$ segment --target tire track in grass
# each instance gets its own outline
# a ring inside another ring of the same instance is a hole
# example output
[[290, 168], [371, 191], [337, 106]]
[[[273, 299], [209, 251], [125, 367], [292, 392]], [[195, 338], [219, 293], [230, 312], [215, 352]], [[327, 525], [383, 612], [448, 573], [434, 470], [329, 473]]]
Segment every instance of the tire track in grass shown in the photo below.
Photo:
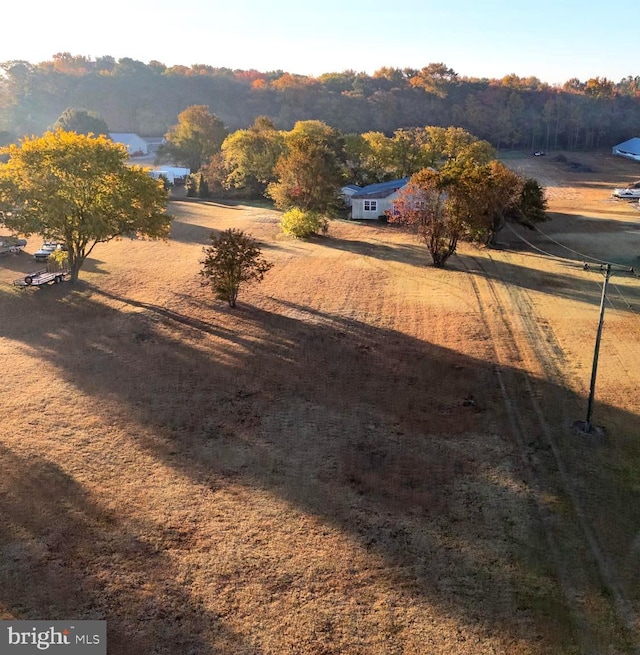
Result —
[[[554, 433], [546, 419], [538, 398], [539, 394], [535, 393], [529, 376], [524, 376], [524, 382], [545, 444], [551, 451], [564, 493], [570, 499], [574, 513], [593, 559], [596, 563], [601, 580], [614, 602], [617, 617], [622, 623], [633, 638], [635, 653], [640, 653], [640, 648], [636, 625], [636, 617], [632, 604], [624, 593], [613, 563], [601, 547], [575, 485], [572, 480]], [[522, 327], [526, 338], [526, 344], [542, 367], [548, 379], [556, 385], [565, 388], [570, 386], [562, 349], [551, 333], [544, 333], [541, 328], [525, 289], [509, 284], [499, 276], [499, 283], [506, 292], [512, 306], [518, 311], [511, 314], [513, 320], [517, 320]], [[503, 311], [499, 313], [506, 322], [507, 313]], [[490, 284], [495, 292], [496, 283], [492, 280]], [[565, 415], [565, 427], [568, 422]], [[483, 269], [482, 264], [478, 262], [480, 268]]]
[[484, 278], [477, 280], [473, 272], [463, 263], [469, 276], [482, 322], [490, 338], [491, 348], [495, 364], [494, 369], [510, 428], [510, 435], [518, 456], [521, 473], [528, 487], [536, 492], [531, 497], [535, 499], [535, 507], [538, 518], [544, 529], [546, 543], [553, 560], [554, 566], [562, 592], [571, 612], [574, 631], [580, 642], [581, 649], [584, 653], [586, 645], [593, 640], [589, 623], [577, 607], [577, 594], [565, 570], [559, 540], [553, 528], [553, 517], [541, 499], [541, 490], [536, 472], [530, 460], [526, 455], [525, 439], [527, 432], [516, 406], [516, 402], [509, 390], [512, 386], [505, 380], [506, 367], [510, 365], [508, 360], [519, 359], [514, 347], [508, 345], [515, 343], [510, 333], [507, 340], [500, 337], [498, 327], [495, 323], [498, 312], [493, 313], [494, 317], [490, 319], [490, 314], [486, 309], [480, 284], [485, 284], [491, 297], [497, 302], [497, 297], [488, 280]]
[[[473, 257], [480, 272], [479, 278], [465, 265], [476, 298], [481, 319], [490, 337], [495, 363], [495, 372], [523, 475], [531, 488], [535, 491], [536, 509], [545, 533], [546, 542], [557, 573], [557, 578], [569, 608], [582, 652], [591, 653], [598, 642], [604, 647], [615, 628], [602, 636], [588, 615], [584, 595], [593, 584], [596, 573], [612, 599], [618, 621], [633, 639], [634, 652], [638, 652], [633, 609], [623, 592], [611, 563], [599, 545], [575, 487], [572, 483], [553, 432], [546, 420], [539, 401], [540, 390], [536, 389], [529, 371], [518, 372], [517, 367], [522, 363], [538, 368], [543, 377], [558, 386], [567, 386], [562, 370], [563, 352], [553, 336], [544, 332], [524, 291], [506, 283], [496, 271], [489, 274], [480, 258]], [[569, 500], [578, 525], [571, 525], [554, 513], [543, 501], [544, 494], [551, 492]], [[568, 537], [578, 550], [565, 555], [565, 545]], [[495, 307], [491, 312], [485, 306], [485, 298]], [[538, 441], [537, 449], [533, 448], [536, 436]], [[593, 561], [598, 571], [593, 571]]]

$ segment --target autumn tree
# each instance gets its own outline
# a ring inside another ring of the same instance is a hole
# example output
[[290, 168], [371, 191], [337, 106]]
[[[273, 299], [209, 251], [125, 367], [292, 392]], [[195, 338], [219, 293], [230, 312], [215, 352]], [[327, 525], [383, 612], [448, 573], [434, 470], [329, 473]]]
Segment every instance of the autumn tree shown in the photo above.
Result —
[[452, 200], [450, 186], [452, 179], [432, 169], [423, 169], [412, 176], [408, 184], [400, 191], [393, 210], [389, 215], [389, 223], [401, 225], [415, 233], [419, 240], [427, 246], [435, 267], [444, 267], [447, 260], [455, 253], [459, 239], [463, 236], [465, 226], [459, 215], [452, 211]]
[[48, 240], [64, 243], [67, 247], [71, 280], [76, 281], [82, 266], [96, 245], [123, 236], [142, 235], [151, 238], [168, 237], [170, 218], [166, 213], [167, 194], [160, 183], [147, 175], [141, 168], [127, 166], [128, 154], [123, 147], [102, 136], [94, 137], [59, 130], [40, 137], [25, 138], [18, 144], [13, 144], [1, 149], [0, 153], [8, 156], [8, 162], [0, 165], [0, 210], [6, 210], [4, 221], [9, 228], [25, 235], [36, 233]]
[[546, 201], [543, 189], [535, 179], [524, 177], [509, 169], [496, 159], [484, 165], [465, 159], [446, 164], [439, 170], [425, 169], [412, 176], [409, 182], [400, 192], [388, 222], [402, 225], [414, 231], [422, 242], [426, 243], [435, 266], [443, 266], [449, 257], [455, 253], [459, 239], [480, 240], [488, 244], [494, 243], [497, 234], [509, 219], [530, 227], [536, 222], [546, 219]]
[[453, 69], [449, 68], [443, 63], [431, 63], [410, 77], [409, 82], [414, 87], [421, 88], [428, 92], [443, 98], [447, 96], [447, 86], [453, 83], [457, 79], [457, 74]]
[[59, 129], [65, 131], [74, 132], [87, 135], [91, 134], [108, 136], [109, 130], [107, 123], [97, 113], [85, 109], [68, 107], [63, 112], [52, 126], [53, 131]]
[[257, 193], [262, 194], [268, 184], [275, 181], [274, 169], [277, 162], [284, 150], [284, 136], [275, 127], [272, 121], [266, 117], [257, 117], [249, 129], [237, 131], [228, 136], [222, 144], [222, 152], [227, 170], [226, 183], [233, 187], [256, 187]]
[[494, 244], [496, 236], [505, 225], [508, 218], [529, 226], [546, 218], [546, 201], [543, 190], [536, 180], [527, 178], [507, 167], [499, 160], [493, 160], [484, 166], [472, 161], [456, 162], [443, 168], [441, 173], [447, 178], [447, 187], [451, 196], [450, 209], [465, 226], [467, 235], [472, 239], [481, 241], [489, 245]]
[[275, 168], [276, 181], [268, 185], [267, 192], [279, 209], [288, 209], [294, 207], [307, 211], [322, 213], [332, 213], [337, 207], [339, 190], [343, 180], [344, 158], [344, 144], [342, 136], [338, 131], [319, 121], [299, 121], [291, 132], [285, 134], [286, 151], [278, 161]]
[[212, 234], [210, 238], [212, 245], [204, 249], [205, 257], [201, 261], [202, 267], [200, 274], [204, 279], [204, 283], [211, 286], [218, 299], [227, 301], [230, 307], [235, 307], [239, 291], [242, 285], [252, 282], [261, 282], [268, 271], [272, 268], [273, 264], [265, 260], [257, 243], [251, 236], [238, 229], [228, 229], [217, 235]]
[[158, 150], [157, 157], [158, 162], [169, 162], [187, 167], [194, 173], [198, 172], [203, 164], [212, 156], [219, 151], [227, 135], [227, 131], [222, 121], [208, 111], [207, 107], [203, 105], [192, 105], [178, 115], [178, 123], [170, 128], [169, 132], [165, 135], [166, 143], [162, 144]]

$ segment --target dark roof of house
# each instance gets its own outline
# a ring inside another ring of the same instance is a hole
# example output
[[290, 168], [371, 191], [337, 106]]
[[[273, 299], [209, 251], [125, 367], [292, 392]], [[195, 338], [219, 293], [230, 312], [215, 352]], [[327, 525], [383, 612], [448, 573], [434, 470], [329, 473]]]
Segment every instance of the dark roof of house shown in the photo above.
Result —
[[408, 177], [390, 181], [368, 185], [352, 195], [352, 199], [357, 198], [383, 198], [387, 197], [406, 185], [410, 181]]
[[358, 185], [354, 184], [347, 184], [343, 186], [342, 189], [347, 189], [355, 191], [359, 191], [363, 188]]
[[636, 155], [640, 155], [640, 137], [634, 137], [630, 139], [614, 146], [613, 149], [619, 151], [627, 153]]

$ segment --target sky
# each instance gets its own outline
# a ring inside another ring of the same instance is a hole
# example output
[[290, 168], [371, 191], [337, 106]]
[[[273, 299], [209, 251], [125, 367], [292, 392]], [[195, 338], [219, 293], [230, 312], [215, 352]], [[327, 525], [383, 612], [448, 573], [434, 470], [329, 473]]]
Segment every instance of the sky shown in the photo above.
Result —
[[521, 77], [533, 76], [551, 84], [561, 84], [574, 77], [582, 81], [599, 76], [617, 82], [627, 76], [640, 76], [640, 49], [637, 43], [638, 0], [402, 0], [321, 0], [315, 3], [303, 0], [190, 0], [184, 4], [173, 0], [111, 0], [97, 5], [86, 0], [11, 0], [2, 7], [2, 35], [0, 39], [0, 61], [25, 60], [34, 63], [50, 60], [57, 52], [68, 52], [73, 55], [127, 57], [147, 63], [154, 60], [169, 66], [199, 64], [264, 72], [278, 70], [312, 76], [349, 70], [371, 74], [381, 67], [418, 68], [440, 61], [462, 76], [497, 78], [514, 73]]

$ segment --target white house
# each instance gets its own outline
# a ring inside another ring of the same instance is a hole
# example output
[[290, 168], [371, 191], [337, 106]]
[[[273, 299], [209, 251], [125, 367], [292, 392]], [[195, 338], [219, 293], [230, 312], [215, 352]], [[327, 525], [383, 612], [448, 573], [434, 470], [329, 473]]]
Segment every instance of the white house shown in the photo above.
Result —
[[126, 147], [130, 155], [139, 154], [148, 155], [148, 145], [147, 141], [136, 134], [132, 133], [110, 133], [109, 136], [114, 142], [122, 144]]
[[632, 159], [640, 162], [640, 137], [634, 137], [617, 145], [612, 148], [612, 154]]
[[357, 220], [375, 220], [386, 214], [386, 212], [392, 210], [394, 201], [398, 198], [398, 193], [408, 182], [410, 178], [403, 178], [386, 182], [378, 183], [366, 186], [351, 195], [351, 205], [352, 209], [351, 218]]

